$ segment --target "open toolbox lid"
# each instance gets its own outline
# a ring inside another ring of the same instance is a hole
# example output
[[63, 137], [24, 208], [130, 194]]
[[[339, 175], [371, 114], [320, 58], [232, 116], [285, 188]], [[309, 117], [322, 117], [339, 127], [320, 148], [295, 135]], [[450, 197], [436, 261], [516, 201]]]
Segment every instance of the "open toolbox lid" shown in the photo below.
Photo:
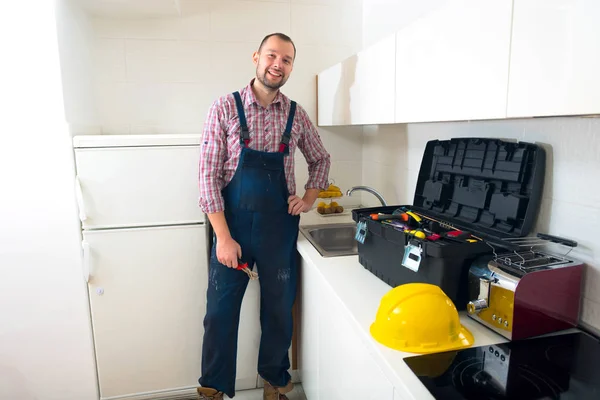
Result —
[[432, 140], [427, 143], [421, 165], [413, 205], [414, 209], [424, 212], [434, 218], [449, 222], [462, 229], [482, 232], [498, 238], [505, 238], [526, 236], [531, 230], [538, 212], [542, 195], [545, 170], [545, 151], [539, 145], [523, 142], [508, 142], [497, 139], [481, 138], [455, 138], [448, 140]]

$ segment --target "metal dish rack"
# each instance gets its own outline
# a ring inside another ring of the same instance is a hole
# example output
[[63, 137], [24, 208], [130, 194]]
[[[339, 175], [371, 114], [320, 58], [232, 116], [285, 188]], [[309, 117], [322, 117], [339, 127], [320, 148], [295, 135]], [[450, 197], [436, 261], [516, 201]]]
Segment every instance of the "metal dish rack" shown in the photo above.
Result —
[[[573, 262], [567, 256], [577, 245], [576, 241], [540, 233], [536, 236], [532, 236], [519, 238], [504, 238], [501, 241], [505, 248], [510, 250], [506, 252], [497, 253], [495, 248], [489, 241], [485, 242], [492, 248], [495, 262], [505, 267], [518, 269], [523, 272], [531, 272], [538, 269], [542, 269], [554, 266], [567, 264]], [[552, 243], [568, 247], [568, 251], [563, 255], [559, 255], [540, 249], [546, 247]]]

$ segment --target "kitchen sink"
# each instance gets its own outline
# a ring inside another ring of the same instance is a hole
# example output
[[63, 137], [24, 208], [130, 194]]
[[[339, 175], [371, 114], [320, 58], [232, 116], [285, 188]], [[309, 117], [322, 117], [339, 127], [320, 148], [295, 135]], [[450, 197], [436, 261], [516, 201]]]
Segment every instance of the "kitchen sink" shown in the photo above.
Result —
[[324, 257], [334, 257], [339, 256], [354, 255], [358, 254], [357, 243], [355, 239], [356, 227], [356, 223], [342, 223], [338, 224], [318, 225], [301, 226], [299, 230], [319, 252]]

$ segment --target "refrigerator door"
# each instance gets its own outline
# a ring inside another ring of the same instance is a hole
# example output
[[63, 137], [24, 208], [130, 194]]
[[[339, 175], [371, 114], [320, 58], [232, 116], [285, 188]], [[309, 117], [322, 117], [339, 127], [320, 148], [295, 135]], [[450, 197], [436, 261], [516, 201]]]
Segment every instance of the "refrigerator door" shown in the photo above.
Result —
[[188, 225], [182, 226], [92, 231], [83, 231], [83, 237], [88, 254], [90, 304], [101, 399], [108, 399], [120, 396], [128, 397], [145, 393], [146, 398], [168, 398], [175, 392], [193, 394], [201, 371], [201, 356], [203, 332], [203, 320], [206, 310], [206, 292], [208, 280], [207, 231], [207, 225]]
[[198, 207], [198, 179], [199, 145], [179, 145], [177, 146], [136, 146], [75, 148], [75, 154], [77, 173], [76, 190], [83, 230], [120, 227], [136, 227], [205, 222], [205, 216]]

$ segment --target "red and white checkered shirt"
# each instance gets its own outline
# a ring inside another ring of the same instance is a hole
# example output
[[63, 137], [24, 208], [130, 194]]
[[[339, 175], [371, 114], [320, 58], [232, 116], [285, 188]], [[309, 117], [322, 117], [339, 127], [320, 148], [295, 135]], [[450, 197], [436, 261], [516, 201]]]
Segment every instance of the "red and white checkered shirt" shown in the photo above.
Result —
[[[208, 213], [224, 211], [224, 202], [221, 191], [232, 179], [237, 167], [241, 153], [240, 134], [240, 125], [234, 97], [231, 93], [215, 101], [210, 109], [204, 126], [199, 167], [199, 185], [200, 195], [199, 204], [203, 212]], [[296, 194], [296, 188], [294, 170], [294, 155], [296, 147], [302, 152], [308, 164], [309, 178], [304, 189], [315, 188], [326, 189], [328, 185], [328, 176], [331, 162], [329, 153], [325, 149], [317, 130], [302, 107], [297, 105], [289, 146], [289, 155], [284, 157], [285, 176], [290, 195]], [[240, 91], [250, 135], [249, 147], [255, 150], [271, 152], [277, 152], [286, 126], [291, 100], [280, 92], [266, 109], [259, 104], [251, 88], [253, 81]]]

